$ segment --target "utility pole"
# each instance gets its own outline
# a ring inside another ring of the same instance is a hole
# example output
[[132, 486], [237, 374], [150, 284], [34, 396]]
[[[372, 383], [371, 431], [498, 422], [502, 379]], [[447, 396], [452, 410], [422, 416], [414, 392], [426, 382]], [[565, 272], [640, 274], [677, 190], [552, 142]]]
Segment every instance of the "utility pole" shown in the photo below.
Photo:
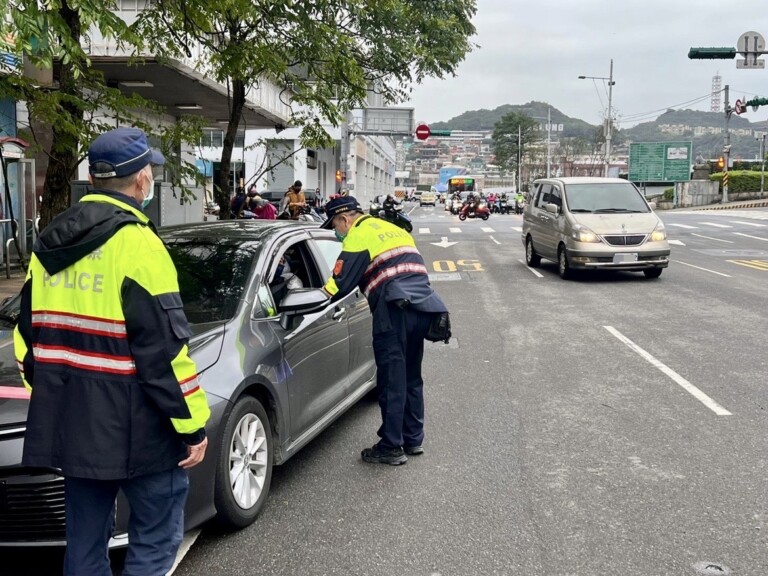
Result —
[[765, 148], [766, 138], [766, 134], [765, 132], [761, 134], [760, 141], [760, 148], [761, 170], [761, 182], [760, 191], [761, 195], [764, 191], [765, 173], [765, 158], [766, 152]]
[[551, 168], [551, 155], [550, 151], [551, 135], [551, 107], [548, 107], [547, 126], [547, 153], [546, 176], [548, 178], [550, 178]]
[[521, 193], [521, 170], [522, 172], [521, 157], [522, 159], [521, 152], [522, 145], [521, 136], [521, 126], [522, 125], [518, 124], [518, 155], [517, 178], [517, 193]]
[[729, 101], [729, 85], [726, 84], [724, 88], [724, 93], [725, 125], [724, 147], [723, 152], [724, 157], [723, 188], [723, 193], [721, 203], [724, 204], [728, 202], [728, 181], [729, 159], [731, 145], [730, 144], [729, 122], [732, 111]]
[[607, 118], [606, 141], [606, 152], [605, 177], [609, 177], [609, 172], [611, 153], [612, 129], [612, 88], [614, 83], [613, 80], [613, 58], [610, 61], [610, 69], [608, 87], [608, 111]]

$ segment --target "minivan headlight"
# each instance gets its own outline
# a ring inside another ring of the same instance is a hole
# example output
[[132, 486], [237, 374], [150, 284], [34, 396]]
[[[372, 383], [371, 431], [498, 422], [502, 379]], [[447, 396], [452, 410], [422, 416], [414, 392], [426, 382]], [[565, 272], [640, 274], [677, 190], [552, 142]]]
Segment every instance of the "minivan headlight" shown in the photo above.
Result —
[[601, 241], [596, 234], [588, 228], [580, 225], [573, 228], [572, 236], [576, 241], [588, 243], [597, 243]]
[[654, 230], [651, 234], [651, 241], [662, 241], [667, 238], [666, 231], [663, 225], [659, 224]]

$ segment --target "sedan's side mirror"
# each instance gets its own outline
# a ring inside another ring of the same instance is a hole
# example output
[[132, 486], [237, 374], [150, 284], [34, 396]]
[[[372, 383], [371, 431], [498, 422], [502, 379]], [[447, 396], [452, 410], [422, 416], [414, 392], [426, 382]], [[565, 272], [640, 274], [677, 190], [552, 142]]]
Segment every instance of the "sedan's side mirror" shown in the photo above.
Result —
[[545, 210], [550, 213], [554, 214], [558, 214], [559, 212], [559, 208], [556, 204], [550, 203], [549, 203], [545, 205]]
[[316, 288], [297, 288], [289, 291], [282, 300], [279, 305], [280, 311], [291, 315], [300, 314], [312, 313], [320, 310], [328, 304], [329, 296], [324, 290]]

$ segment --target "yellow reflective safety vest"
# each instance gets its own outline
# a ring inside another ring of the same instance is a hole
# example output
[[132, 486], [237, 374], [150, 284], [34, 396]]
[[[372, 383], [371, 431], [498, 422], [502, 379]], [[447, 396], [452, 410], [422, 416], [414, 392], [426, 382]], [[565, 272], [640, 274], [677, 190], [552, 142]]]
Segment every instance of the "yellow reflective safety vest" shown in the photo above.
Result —
[[379, 306], [383, 302], [406, 300], [416, 310], [433, 313], [447, 311], [446, 306], [431, 287], [426, 266], [422, 257], [415, 245], [413, 238], [408, 232], [385, 220], [365, 215], [357, 219], [343, 240], [342, 251], [334, 267], [333, 275], [324, 288], [334, 301], [342, 298], [358, 287], [367, 297], [373, 313], [375, 333], [389, 328], [389, 318], [385, 312], [386, 306]]
[[21, 297], [21, 309], [14, 336], [17, 363], [31, 395], [22, 463], [26, 466], [58, 467], [68, 476], [97, 479], [120, 479], [172, 469], [186, 456], [186, 446], [203, 440], [210, 410], [187, 346], [191, 334], [183, 311], [174, 264], [150, 222], [133, 199], [115, 192], [97, 190], [57, 217], [44, 229], [36, 242]]

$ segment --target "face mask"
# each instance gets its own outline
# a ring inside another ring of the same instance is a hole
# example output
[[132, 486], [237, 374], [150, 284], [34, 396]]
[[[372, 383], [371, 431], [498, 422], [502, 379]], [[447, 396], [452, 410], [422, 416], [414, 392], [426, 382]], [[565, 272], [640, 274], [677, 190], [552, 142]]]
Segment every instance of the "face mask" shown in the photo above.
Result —
[[343, 242], [347, 235], [348, 234], [342, 234], [336, 230], [334, 230], [335, 237], [341, 242]]
[[284, 271], [284, 265], [278, 265], [277, 270], [276, 268], [276, 273], [275, 277], [277, 278], [281, 277]]
[[154, 181], [153, 177], [150, 177], [149, 186], [149, 191], [147, 195], [143, 201], [141, 205], [142, 209], [146, 208], [154, 197]]

